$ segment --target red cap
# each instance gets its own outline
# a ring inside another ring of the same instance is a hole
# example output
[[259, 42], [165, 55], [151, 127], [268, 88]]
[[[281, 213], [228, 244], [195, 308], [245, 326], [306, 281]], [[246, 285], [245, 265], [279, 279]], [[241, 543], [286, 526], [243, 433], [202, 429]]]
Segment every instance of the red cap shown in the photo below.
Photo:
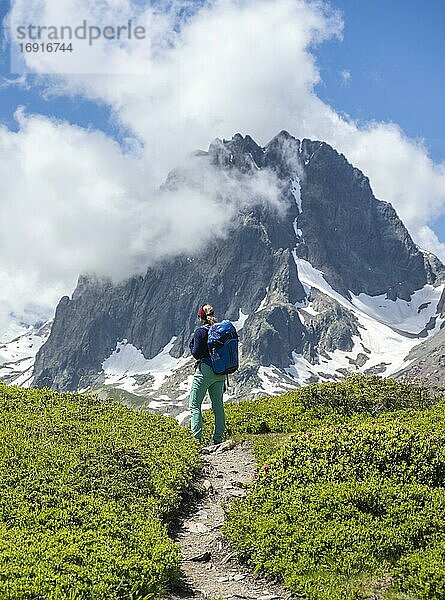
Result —
[[201, 320], [206, 320], [207, 316], [207, 315], [203, 309], [204, 304], [203, 306], [201, 306], [198, 312], [198, 318], [203, 319]]

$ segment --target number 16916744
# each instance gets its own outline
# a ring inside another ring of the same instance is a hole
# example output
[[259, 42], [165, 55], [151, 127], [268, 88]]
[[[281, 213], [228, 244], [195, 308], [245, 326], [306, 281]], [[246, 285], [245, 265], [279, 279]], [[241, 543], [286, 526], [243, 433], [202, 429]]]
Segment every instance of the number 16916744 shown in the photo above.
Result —
[[42, 52], [50, 53], [65, 52], [72, 52], [73, 50], [72, 44], [48, 42], [35, 42], [33, 43], [29, 42], [27, 43], [20, 43], [19, 45], [21, 53]]

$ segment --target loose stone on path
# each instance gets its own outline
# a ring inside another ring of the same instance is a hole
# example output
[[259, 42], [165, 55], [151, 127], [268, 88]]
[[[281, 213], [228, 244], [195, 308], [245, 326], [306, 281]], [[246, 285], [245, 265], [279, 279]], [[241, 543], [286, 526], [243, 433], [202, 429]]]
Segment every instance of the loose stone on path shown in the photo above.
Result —
[[183, 576], [182, 587], [166, 596], [166, 600], [178, 600], [187, 598], [199, 600], [241, 599], [246, 600], [290, 600], [293, 596], [278, 584], [272, 582], [237, 562], [235, 554], [220, 532], [224, 519], [222, 504], [229, 502], [231, 498], [242, 497], [246, 495], [245, 484], [250, 482], [255, 468], [255, 464], [250, 445], [246, 442], [236, 445], [230, 440], [217, 446], [202, 449], [202, 478], [199, 484], [201, 491], [200, 497], [194, 500], [182, 517], [181, 524], [174, 538], [180, 547], [183, 556], [182, 567]]

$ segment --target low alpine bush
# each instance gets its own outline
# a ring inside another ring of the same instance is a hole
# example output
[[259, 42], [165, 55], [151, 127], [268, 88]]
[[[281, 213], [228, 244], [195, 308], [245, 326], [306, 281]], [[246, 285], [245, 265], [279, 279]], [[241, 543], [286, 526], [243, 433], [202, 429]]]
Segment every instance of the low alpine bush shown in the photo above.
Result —
[[[271, 400], [266, 421], [275, 435], [261, 435], [257, 448], [258, 467], [245, 499], [236, 499], [227, 509], [225, 531], [241, 558], [255, 568], [282, 578], [289, 589], [305, 600], [322, 600], [409, 597], [438, 600], [445, 597], [445, 510], [445, 401], [419, 387], [376, 378], [357, 377], [341, 383], [317, 385]], [[254, 429], [257, 417], [249, 418], [246, 406], [229, 407], [232, 431]], [[277, 418], [281, 405], [286, 412], [281, 427]], [[297, 405], [290, 406], [293, 398]]]
[[26, 390], [0, 385], [0, 597], [15, 599], [149, 599], [159, 598], [168, 583], [178, 578], [180, 558], [178, 549], [167, 535], [167, 527], [198, 464], [198, 447], [187, 430], [181, 429], [173, 419], [137, 412], [111, 401], [102, 401], [91, 395], [61, 394], [48, 390]]

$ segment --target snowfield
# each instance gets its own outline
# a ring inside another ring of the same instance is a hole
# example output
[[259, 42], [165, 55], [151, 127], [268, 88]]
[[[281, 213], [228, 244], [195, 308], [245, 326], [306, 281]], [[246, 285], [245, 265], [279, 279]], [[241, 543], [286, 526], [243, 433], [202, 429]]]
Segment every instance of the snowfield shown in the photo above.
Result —
[[36, 354], [49, 336], [51, 324], [51, 320], [46, 323], [31, 326], [14, 322], [11, 323], [7, 331], [0, 335], [0, 380], [9, 384], [27, 388], [31, 386], [32, 380], [34, 363]]
[[[288, 372], [294, 376], [300, 384], [305, 384], [312, 376], [324, 380], [341, 376], [344, 370], [358, 370], [363, 372], [378, 366], [380, 374], [390, 376], [409, 364], [406, 358], [411, 349], [426, 339], [418, 336], [435, 317], [435, 323], [427, 333], [431, 335], [439, 330], [443, 321], [438, 314], [437, 307], [445, 285], [435, 287], [428, 285], [413, 293], [410, 302], [399, 299], [393, 301], [382, 295], [373, 297], [363, 294], [356, 296], [350, 292], [351, 301], [344, 297], [333, 289], [325, 279], [323, 273], [312, 266], [308, 261], [298, 258], [294, 252], [299, 278], [306, 290], [315, 289], [336, 301], [343, 307], [355, 315], [359, 323], [360, 336], [353, 336], [354, 347], [351, 352], [336, 351], [329, 354], [329, 360], [321, 357], [318, 365], [312, 365], [300, 355], [294, 355], [294, 364], [289, 367]], [[362, 367], [355, 366], [353, 362], [359, 354], [366, 354], [369, 358]]]

